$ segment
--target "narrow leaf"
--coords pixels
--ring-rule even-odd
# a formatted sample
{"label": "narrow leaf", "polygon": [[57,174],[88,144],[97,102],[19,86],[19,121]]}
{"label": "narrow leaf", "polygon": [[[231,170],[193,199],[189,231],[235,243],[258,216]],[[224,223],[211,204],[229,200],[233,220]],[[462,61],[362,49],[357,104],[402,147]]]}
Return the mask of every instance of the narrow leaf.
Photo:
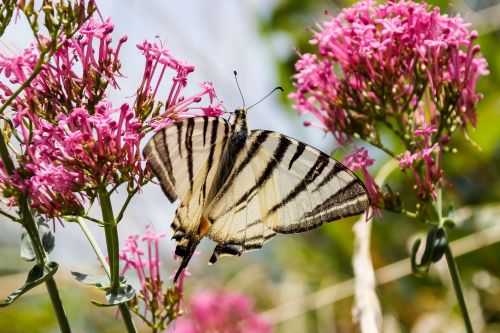
{"label": "narrow leaf", "polygon": [[44,282],[55,274],[58,268],[58,263],[50,261],[43,267],[39,265],[35,265],[29,272],[25,284],[5,298],[1,303],[0,301],[0,307],[4,307],[9,305],[22,295],[31,289]]}
{"label": "narrow leaf", "polygon": [[[38,231],[44,250],[47,254],[51,253],[55,246],[55,238],[49,226],[45,221],[43,217],[39,216],[35,219],[37,219],[37,223]],[[25,229],[21,236],[21,256],[24,260],[29,261],[34,261],[36,257],[31,240],[28,235]]]}
{"label": "narrow leaf", "polygon": [[125,303],[134,298],[135,292],[134,288],[130,285],[122,285],[117,292],[114,292],[109,289],[106,293],[106,299],[108,303],[102,303],[92,300],[91,302],[95,305],[99,307],[107,307],[114,306]]}
{"label": "narrow leaf", "polygon": [[76,272],[72,271],[71,273],[76,280],[80,282],[85,284],[94,286],[100,289],[105,289],[109,288],[109,280],[107,276],[94,276],[78,272]]}

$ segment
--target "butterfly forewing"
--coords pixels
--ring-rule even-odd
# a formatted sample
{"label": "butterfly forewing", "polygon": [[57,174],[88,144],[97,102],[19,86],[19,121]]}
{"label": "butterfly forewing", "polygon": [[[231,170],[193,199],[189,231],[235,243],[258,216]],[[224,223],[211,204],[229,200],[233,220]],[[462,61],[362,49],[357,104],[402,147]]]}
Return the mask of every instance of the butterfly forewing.
{"label": "butterfly forewing", "polygon": [[224,146],[228,141],[230,127],[225,119],[212,117],[196,117],[176,122],[157,133],[144,149],[144,155],[147,159],[154,174],[160,181],[163,190],[171,202],[179,198],[181,202],[177,210],[172,226],[174,230],[181,229],[185,232],[197,228],[211,185],[216,174]]}
{"label": "butterfly forewing", "polygon": [[[271,207],[263,218],[266,224],[271,227],[274,231],[282,233],[293,233],[305,231],[317,227],[323,223],[337,220],[341,218],[361,214],[369,207],[369,201],[366,190],[357,176],[339,162],[318,150],[287,136],[271,131],[262,148],[261,156],[266,156],[272,161],[281,146],[286,143],[287,148],[272,175],[278,194],[277,200],[271,204]],[[265,131],[252,131],[252,136],[258,135]],[[278,222],[274,222],[276,218],[276,214]]]}

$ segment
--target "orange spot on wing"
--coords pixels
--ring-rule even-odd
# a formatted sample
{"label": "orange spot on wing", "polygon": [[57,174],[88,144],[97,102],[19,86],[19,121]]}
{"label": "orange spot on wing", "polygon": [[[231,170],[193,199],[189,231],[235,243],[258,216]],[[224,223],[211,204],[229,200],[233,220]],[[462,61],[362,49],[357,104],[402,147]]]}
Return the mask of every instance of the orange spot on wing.
{"label": "orange spot on wing", "polygon": [[211,225],[205,217],[201,217],[200,222],[198,229],[198,234],[200,238],[204,236],[208,231]]}

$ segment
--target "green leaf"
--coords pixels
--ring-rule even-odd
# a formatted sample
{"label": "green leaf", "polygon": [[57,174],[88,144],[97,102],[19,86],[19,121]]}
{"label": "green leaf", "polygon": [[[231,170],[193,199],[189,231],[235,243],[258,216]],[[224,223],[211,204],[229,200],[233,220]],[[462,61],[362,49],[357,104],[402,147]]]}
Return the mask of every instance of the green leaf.
{"label": "green leaf", "polygon": [[102,303],[92,300],[91,302],[95,305],[101,307],[107,307],[114,306],[125,303],[129,301],[134,297],[135,293],[134,288],[130,285],[121,285],[117,292],[110,289],[107,290],[106,295],[106,299],[108,303]]}
{"label": "green leaf", "polygon": [[95,305],[100,307],[104,307],[115,306],[129,301],[133,298],[135,294],[135,290],[131,285],[125,284],[126,278],[122,276],[120,278],[120,286],[117,292],[110,289],[110,284],[108,276],[94,276],[82,273],[72,271],[71,273],[75,278],[76,280],[85,284],[94,286],[100,289],[106,290],[106,297],[107,303],[103,303],[93,300],[90,301]]}
{"label": "green leaf", "polygon": [[[43,217],[39,216],[37,218],[37,223],[38,231],[42,245],[46,253],[49,254],[51,253],[55,246],[55,238],[49,226],[46,222]],[[24,260],[29,261],[34,261],[36,257],[31,240],[26,231],[24,230],[21,236],[21,256]]]}
{"label": "green leaf", "polygon": [[76,280],[80,282],[85,284],[94,286],[100,289],[108,289],[109,287],[109,278],[106,276],[94,276],[78,272],[76,272],[72,271],[71,273]]}
{"label": "green leaf", "polygon": [[51,261],[44,266],[36,265],[29,271],[25,284],[5,298],[0,304],[0,307],[4,307],[9,305],[22,295],[31,289],[44,282],[55,274],[58,268],[58,263]]}
{"label": "green leaf", "polygon": [[21,243],[20,241],[21,247],[21,256],[24,260],[29,261],[34,261],[36,257],[33,248],[32,244],[27,232],[25,231],[24,230],[21,236]]}

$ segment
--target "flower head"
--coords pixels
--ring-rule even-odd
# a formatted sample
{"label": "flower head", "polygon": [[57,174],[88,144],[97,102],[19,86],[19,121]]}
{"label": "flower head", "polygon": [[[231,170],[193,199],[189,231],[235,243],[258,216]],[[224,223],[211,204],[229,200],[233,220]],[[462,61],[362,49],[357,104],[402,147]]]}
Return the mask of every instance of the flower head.
{"label": "flower head", "polygon": [[216,293],[205,293],[199,294],[192,299],[189,306],[190,310],[188,315],[179,319],[174,323],[172,332],[177,333],[197,333],[208,332],[231,333],[264,333],[271,332],[271,326],[262,318],[253,312],[253,307],[251,302],[245,295],[238,293],[233,293],[221,291]]}
{"label": "flower head", "polygon": [[135,271],[140,284],[140,288],[134,301],[131,306],[133,311],[141,314],[141,318],[145,321],[147,325],[165,328],[169,322],[181,315],[181,310],[180,303],[182,299],[182,284],[164,289],[164,282],[161,276],[161,266],[159,252],[159,241],[167,235],[164,233],[155,232],[150,226],[147,226],[145,235],[141,236],[137,235],[132,235],[125,241],[125,245],[121,251],[120,259],[123,264],[121,275],[124,275],[129,270]]}
{"label": "flower head", "polygon": [[[146,41],[138,47],[146,62],[142,81],[133,104],[123,103],[117,107],[112,105],[108,98],[109,89],[119,89],[119,80],[123,79],[119,54],[121,47],[127,40],[126,35],[114,43],[112,37],[114,26],[111,20],[100,21],[92,18],[85,22],[74,37],[61,41],[62,45],[25,90],[11,104],[12,130],[17,131],[21,152],[18,168],[11,177],[5,175],[0,181],[4,188],[14,188],[30,197],[34,208],[51,217],[81,214],[86,203],[96,197],[96,189],[109,186],[116,187],[126,183],[129,191],[137,190],[149,179],[140,152],[140,142],[149,130],[158,130],[178,118],[192,116],[203,112],[220,116],[220,102],[217,103],[214,88],[210,83],[203,84],[199,93],[186,97],[181,95],[183,89],[188,85],[188,74],[194,71],[194,67],[177,59],[161,45]],[[33,72],[41,52],[34,43],[19,55],[10,56],[0,53],[0,74],[9,79],[10,85],[0,84],[0,99],[5,100],[12,92],[11,86],[22,84]],[[170,87],[159,86],[167,74],[172,76],[172,83]],[[11,195],[11,202],[15,203],[16,195]],[[163,103],[160,96],[167,98]],[[205,95],[208,103],[204,102]]]}
{"label": "flower head", "polygon": [[479,54],[479,46],[473,46],[478,32],[468,32],[468,26],[459,15],[452,17],[440,14],[439,8],[431,9],[425,4],[408,1],[390,1],[377,6],[372,0],[358,2],[350,8],[344,9],[339,15],[321,24],[310,43],[317,45],[318,54],[302,54],[296,64],[295,85],[298,90],[290,95],[298,112],[311,112],[324,124],[325,128],[333,133],[339,142],[343,143],[342,136],[357,133],[363,138],[369,137],[374,130],[375,119],[388,116],[400,117],[405,113],[403,126],[412,127],[414,114],[419,96],[427,96],[429,104],[424,113],[430,124],[435,125],[445,120],[464,127],[469,123],[476,126],[475,106],[482,95],[475,92],[477,78],[488,73],[486,62]]}
{"label": "flower head", "polygon": [[360,170],[364,178],[365,182],[365,186],[369,195],[372,206],[375,206],[379,199],[379,190],[378,186],[373,178],[367,169],[370,166],[376,161],[368,156],[368,151],[363,147],[360,148],[356,149],[350,154],[345,157],[343,161],[345,165],[353,171]]}
{"label": "flower head", "polygon": [[[441,159],[445,144],[457,128],[467,131],[469,125],[476,126],[476,105],[483,96],[475,91],[479,76],[488,74],[487,64],[474,43],[478,35],[476,31],[468,31],[468,25],[459,15],[449,16],[440,13],[439,8],[432,8],[426,4],[403,0],[378,3],[370,0],[363,0],[344,10],[335,17],[330,17],[318,26],[310,43],[317,47],[317,53],[299,54],[299,59],[295,65],[297,72],[294,76],[296,91],[289,95],[299,113],[311,112],[319,121],[325,131],[330,131],[339,144],[353,144],[354,139],[361,139],[398,159],[403,170],[410,168],[414,174],[418,197],[425,201],[435,198],[435,189],[442,179]],[[346,159],[347,164],[361,170],[373,205],[383,196],[366,169],[370,160],[363,150],[357,150]],[[401,141],[404,151],[393,151],[391,145],[383,143],[381,128],[388,129]]]}

